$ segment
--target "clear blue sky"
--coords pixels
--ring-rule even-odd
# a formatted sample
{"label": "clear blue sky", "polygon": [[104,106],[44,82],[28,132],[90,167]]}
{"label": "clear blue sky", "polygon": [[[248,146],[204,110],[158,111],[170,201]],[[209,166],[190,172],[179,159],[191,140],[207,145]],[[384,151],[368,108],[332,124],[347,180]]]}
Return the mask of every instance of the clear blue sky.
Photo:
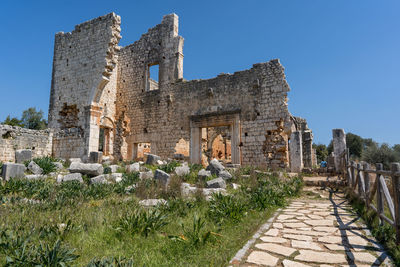
{"label": "clear blue sky", "polygon": [[19,117],[24,109],[34,106],[43,110],[47,114],[51,77],[54,36],[57,31],[71,31],[76,24],[113,11],[122,17],[122,46],[132,43],[150,28],[160,22],[164,14],[175,13],[180,16],[180,34],[185,38],[184,55],[184,75],[185,79],[210,78],[222,72],[229,73],[250,68],[252,64],[278,58],[285,67],[288,81],[291,87],[289,95],[289,108],[292,114],[306,118],[314,133],[315,141],[327,144],[331,138],[331,128],[341,128],[365,137],[370,137],[379,142],[400,143],[400,1],[372,0],[348,0],[320,1],[314,0],[288,1],[282,0],[214,1],[172,1],[160,0],[102,1],[70,1],[28,1],[6,0],[1,3],[2,24],[0,28],[2,60],[0,67],[2,79],[0,86],[0,122],[9,114]]}

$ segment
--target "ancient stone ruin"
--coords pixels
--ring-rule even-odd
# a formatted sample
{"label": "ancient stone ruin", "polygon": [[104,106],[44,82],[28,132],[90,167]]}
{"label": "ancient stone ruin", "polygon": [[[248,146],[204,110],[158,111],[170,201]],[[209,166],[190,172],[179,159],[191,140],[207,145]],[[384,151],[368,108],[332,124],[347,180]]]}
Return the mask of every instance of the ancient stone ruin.
{"label": "ancient stone ruin", "polygon": [[[234,164],[261,166],[273,168],[290,168],[290,160],[296,162],[293,170],[313,166],[315,159],[312,147],[312,133],[304,119],[293,117],[288,110],[287,94],[290,89],[285,77],[284,69],[278,59],[256,64],[250,69],[229,74],[222,74],[207,80],[185,80],[183,74],[183,37],[179,36],[178,16],[174,14],[164,16],[161,23],[150,29],[137,41],[125,47],[119,47],[121,18],[113,13],[76,25],[71,33],[58,32],[55,37],[53,66],[49,114],[49,126],[52,130],[52,156],[59,158],[79,158],[87,160],[91,152],[99,151],[114,160],[128,160],[142,158],[148,152],[164,158],[186,159],[193,163],[204,163],[214,158]],[[295,135],[297,140],[290,147],[293,152],[290,157],[289,143]]]}

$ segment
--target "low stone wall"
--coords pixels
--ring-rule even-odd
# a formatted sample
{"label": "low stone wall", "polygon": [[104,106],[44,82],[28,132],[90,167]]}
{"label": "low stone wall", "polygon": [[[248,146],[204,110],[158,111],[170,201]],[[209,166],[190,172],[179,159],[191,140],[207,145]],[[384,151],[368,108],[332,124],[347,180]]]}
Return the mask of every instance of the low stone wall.
{"label": "low stone wall", "polygon": [[31,149],[32,151],[33,157],[40,157],[44,156],[51,155],[52,151],[52,144],[53,134],[50,129],[42,130],[35,130],[27,129],[15,126],[4,125],[0,124],[0,161],[7,162],[15,162],[15,151],[19,149]]}

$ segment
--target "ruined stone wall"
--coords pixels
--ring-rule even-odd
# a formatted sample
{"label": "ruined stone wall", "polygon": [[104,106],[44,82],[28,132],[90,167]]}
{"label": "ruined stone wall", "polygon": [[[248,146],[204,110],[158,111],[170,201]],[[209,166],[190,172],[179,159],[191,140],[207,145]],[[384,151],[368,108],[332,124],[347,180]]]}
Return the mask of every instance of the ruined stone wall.
{"label": "ruined stone wall", "polygon": [[[266,63],[256,64],[249,70],[220,75],[213,79],[205,80],[184,81],[181,75],[183,38],[178,35],[178,23],[176,15],[169,15],[164,17],[163,22],[150,30],[132,45],[122,48],[119,57],[118,71],[117,116],[121,118],[125,116],[130,119],[129,132],[118,130],[119,136],[114,148],[114,154],[126,159],[131,157],[131,148],[134,143],[151,143],[151,151],[163,157],[172,157],[177,143],[182,137],[185,141],[190,141],[190,121],[192,116],[217,116],[227,114],[239,114],[241,128],[240,137],[241,141],[242,163],[265,166],[284,167],[288,166],[288,158],[287,135],[290,130],[290,115],[287,108],[286,98],[289,87],[285,80],[284,69],[277,59]],[[147,73],[147,67],[156,62],[160,63],[159,90],[146,90]]]}
{"label": "ruined stone wall", "polygon": [[49,130],[35,130],[27,129],[15,126],[4,125],[0,124],[0,161],[7,162],[15,162],[15,151],[19,149],[31,149],[33,153],[33,157],[50,156],[52,151],[52,143],[53,133]]}
{"label": "ruined stone wall", "polygon": [[52,82],[49,111],[49,127],[55,130],[55,137],[53,151],[57,157],[83,157],[93,150],[97,150],[99,126],[101,118],[106,117],[113,121],[115,116],[116,81],[117,75],[113,71],[117,64],[118,43],[120,38],[120,17],[112,13],[77,25],[73,31],[67,33],[61,32],[56,34],[55,39],[53,65]]}

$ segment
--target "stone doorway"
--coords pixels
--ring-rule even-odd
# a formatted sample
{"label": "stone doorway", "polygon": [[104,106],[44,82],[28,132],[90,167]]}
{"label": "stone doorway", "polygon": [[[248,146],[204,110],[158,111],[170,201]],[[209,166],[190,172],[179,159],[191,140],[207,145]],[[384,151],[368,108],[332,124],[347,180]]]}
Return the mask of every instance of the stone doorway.
{"label": "stone doorway", "polygon": [[[240,148],[241,142],[240,137],[241,135],[240,116],[238,112],[234,112],[230,113],[226,113],[199,115],[191,116],[190,121],[191,132],[190,137],[190,162],[200,164],[202,163],[203,137],[204,128],[212,128],[216,129],[225,127],[230,137],[230,159],[233,164],[241,164],[241,152]],[[212,146],[219,133],[214,138],[210,138],[211,144],[211,152],[212,150]],[[224,157],[226,157],[225,148],[222,153]]]}
{"label": "stone doorway", "polygon": [[110,134],[112,130],[112,129],[104,127],[100,127],[99,132],[99,140],[98,151],[104,152],[103,153],[104,156],[110,155],[111,151],[110,144],[111,146]]}

